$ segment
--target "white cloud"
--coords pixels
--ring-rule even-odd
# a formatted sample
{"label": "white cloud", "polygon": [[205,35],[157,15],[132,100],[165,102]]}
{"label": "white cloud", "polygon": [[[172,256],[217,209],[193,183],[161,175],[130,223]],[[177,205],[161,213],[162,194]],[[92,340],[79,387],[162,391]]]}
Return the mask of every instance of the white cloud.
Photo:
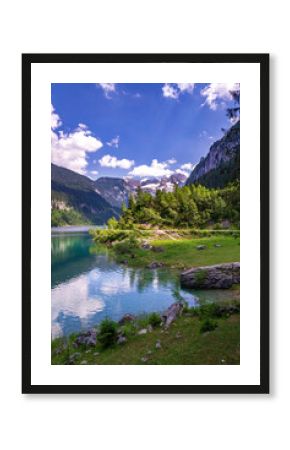
{"label": "white cloud", "polygon": [[174,171],[168,169],[168,163],[166,162],[158,162],[158,160],[157,159],[153,159],[150,166],[146,165],[141,165],[134,168],[129,174],[129,175],[141,177],[147,177],[145,176],[153,177],[157,177],[168,176],[175,172],[172,172]]}
{"label": "white cloud", "polygon": [[56,131],[59,127],[61,123],[59,116],[58,116],[52,106],[52,121],[51,144],[51,161],[57,165],[67,168],[82,174],[86,174],[87,159],[86,161],[87,154],[99,150],[103,145],[100,140],[93,136],[91,132],[86,125],[81,124],[74,130],[68,133],[64,133],[62,130]]}
{"label": "white cloud", "polygon": [[111,141],[105,143],[107,144],[107,145],[111,147],[118,148],[119,146],[120,141],[120,137],[119,136],[115,136],[117,137],[111,139]]}
{"label": "white cloud", "polygon": [[62,125],[62,123],[59,116],[55,111],[53,105],[51,105],[51,126],[52,130],[54,130],[58,128]]}
{"label": "white cloud", "polygon": [[194,168],[195,166],[195,164],[189,163],[184,163],[186,164],[182,164],[178,170],[177,168],[175,172],[181,174],[186,175],[184,176],[188,177]]}
{"label": "white cloud", "polygon": [[181,164],[181,169],[184,170],[188,171],[192,171],[195,166],[194,164],[190,163],[186,163],[182,165]]}
{"label": "white cloud", "polygon": [[90,173],[94,176],[98,175],[99,172],[96,170],[91,170]]}
{"label": "white cloud", "polygon": [[114,156],[107,154],[102,157],[99,161],[99,162],[102,167],[119,168],[124,169],[129,169],[135,164],[134,160],[122,159],[119,160]]}
{"label": "white cloud", "polygon": [[162,86],[163,97],[171,98],[177,100],[181,94],[185,93],[192,94],[194,89],[195,84],[193,83],[185,83],[171,84],[167,83]]}
{"label": "white cloud", "polygon": [[112,98],[111,95],[112,93],[116,92],[116,87],[114,83],[99,83],[99,85],[103,90],[104,94],[106,98],[110,99]]}
{"label": "white cloud", "polygon": [[195,83],[178,83],[177,85],[181,92],[186,92],[191,94],[192,93],[194,89]]}
{"label": "white cloud", "polygon": [[79,123],[78,126],[80,129],[87,130],[88,129],[87,125],[83,124],[84,123]]}
{"label": "white cloud", "polygon": [[184,171],[186,170],[176,169],[175,173],[181,174],[187,177],[190,175],[190,172]]}
{"label": "white cloud", "polygon": [[165,83],[162,88],[163,96],[163,97],[175,99],[178,99],[179,95],[179,93],[178,89],[173,86],[174,85],[169,84]]}
{"label": "white cloud", "polygon": [[170,165],[172,165],[178,162],[177,161],[175,158],[170,158],[172,159],[167,160],[167,163]]}
{"label": "white cloud", "polygon": [[201,96],[205,97],[205,101],[202,105],[203,107],[206,103],[210,109],[215,110],[227,101],[231,101],[232,97],[229,91],[240,90],[240,86],[239,83],[211,83],[201,90]]}

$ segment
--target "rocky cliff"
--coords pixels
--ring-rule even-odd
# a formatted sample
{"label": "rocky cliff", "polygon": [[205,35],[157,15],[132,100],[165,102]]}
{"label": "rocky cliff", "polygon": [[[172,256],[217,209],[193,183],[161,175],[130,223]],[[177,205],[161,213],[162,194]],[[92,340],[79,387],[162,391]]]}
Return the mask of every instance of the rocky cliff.
{"label": "rocky cliff", "polygon": [[240,178],[240,121],[239,121],[229,129],[223,137],[212,145],[206,157],[201,158],[200,162],[196,166],[187,180],[186,184],[190,184],[197,183],[202,184],[208,187],[223,187],[228,183]]}

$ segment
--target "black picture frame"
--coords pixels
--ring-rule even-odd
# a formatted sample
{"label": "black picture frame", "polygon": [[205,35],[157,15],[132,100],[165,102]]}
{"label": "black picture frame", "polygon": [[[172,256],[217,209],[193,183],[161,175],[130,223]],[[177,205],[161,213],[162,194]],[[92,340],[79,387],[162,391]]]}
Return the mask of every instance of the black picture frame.
{"label": "black picture frame", "polygon": [[[269,393],[269,59],[269,54],[22,54],[22,61],[22,206],[22,393],[45,394],[164,394],[247,394]],[[32,63],[118,63],[122,64],[131,63],[252,63],[260,65],[260,151],[260,193],[260,261],[261,265],[260,278],[260,384],[256,385],[112,385],[32,385],[31,380],[31,67]]]}

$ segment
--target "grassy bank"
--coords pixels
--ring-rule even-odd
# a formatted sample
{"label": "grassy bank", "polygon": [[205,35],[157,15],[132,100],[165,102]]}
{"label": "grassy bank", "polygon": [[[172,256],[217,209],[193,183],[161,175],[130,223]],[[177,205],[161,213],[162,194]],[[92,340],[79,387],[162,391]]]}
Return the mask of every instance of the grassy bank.
{"label": "grassy bank", "polygon": [[[117,246],[116,258],[118,262],[126,262],[129,266],[136,267],[144,267],[153,262],[161,263],[168,267],[180,268],[180,269],[198,266],[210,265],[229,262],[240,261],[240,241],[237,237],[220,235],[221,236],[213,236],[202,238],[180,238],[175,240],[169,239],[156,239],[150,240],[150,244],[154,249],[130,248],[125,245],[118,249]],[[197,249],[200,246],[206,246],[201,250]],[[153,251],[156,246],[158,251]]]}
{"label": "grassy bank", "polygon": [[144,335],[129,335],[125,344],[117,345],[104,349],[98,343],[92,347],[81,346],[76,349],[73,344],[75,337],[72,337],[65,342],[60,338],[52,341],[52,364],[70,364],[73,357],[73,364],[104,365],[136,365],[145,364],[166,365],[177,364],[206,365],[239,364],[240,360],[239,344],[240,340],[240,327],[239,314],[233,314],[226,317],[214,317],[214,330],[201,332],[201,327],[203,323],[198,317],[187,314],[180,317],[166,330],[162,327],[158,327]]}

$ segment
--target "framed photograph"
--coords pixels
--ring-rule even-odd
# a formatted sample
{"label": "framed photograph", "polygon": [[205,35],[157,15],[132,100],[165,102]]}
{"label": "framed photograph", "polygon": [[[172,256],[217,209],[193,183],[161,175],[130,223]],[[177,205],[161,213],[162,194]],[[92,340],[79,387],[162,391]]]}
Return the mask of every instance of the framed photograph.
{"label": "framed photograph", "polygon": [[23,145],[22,258],[23,277],[22,324],[22,392],[30,393],[269,393],[269,54],[22,54],[22,141]]}

